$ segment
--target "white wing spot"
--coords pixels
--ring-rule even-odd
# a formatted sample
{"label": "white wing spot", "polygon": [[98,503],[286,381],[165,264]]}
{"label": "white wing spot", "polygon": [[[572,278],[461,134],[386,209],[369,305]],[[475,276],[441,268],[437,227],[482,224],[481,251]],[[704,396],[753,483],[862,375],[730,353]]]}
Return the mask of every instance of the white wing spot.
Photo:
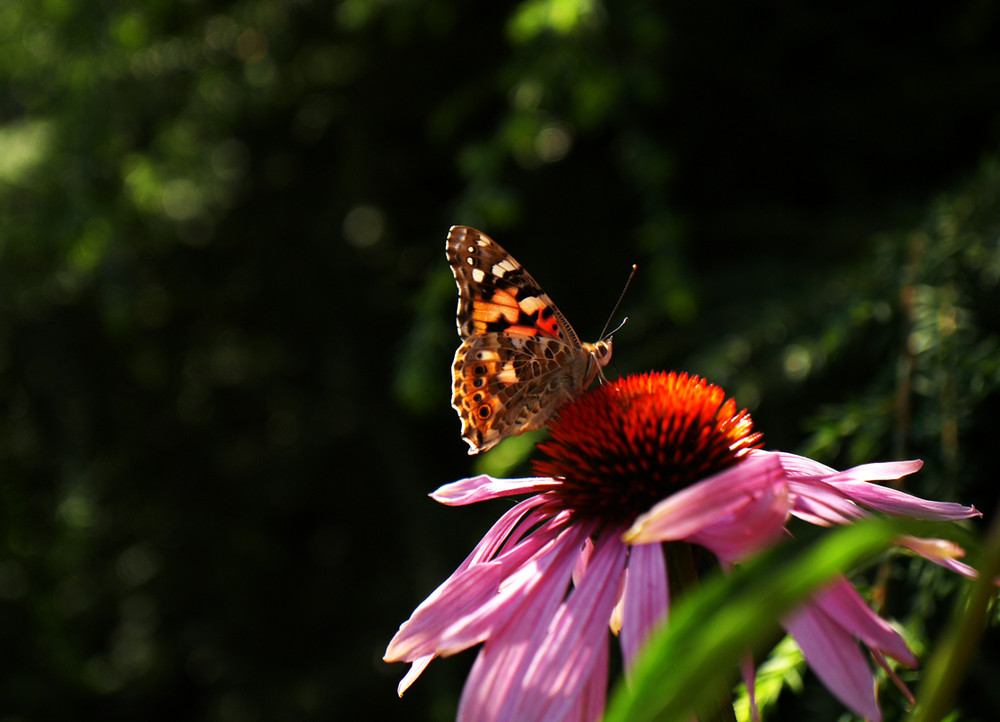
{"label": "white wing spot", "polygon": [[496,264],[492,266],[491,271],[497,278],[503,278],[506,272],[501,266],[500,264]]}
{"label": "white wing spot", "polygon": [[466,260],[467,264],[471,266],[474,266],[475,262],[473,258],[469,256]]}
{"label": "white wing spot", "polygon": [[519,301],[519,306],[524,313],[530,315],[534,313],[538,310],[544,308],[545,304],[540,301],[537,297],[529,296]]}
{"label": "white wing spot", "polygon": [[517,269],[519,265],[510,258],[506,258],[497,263],[494,269],[498,266],[508,273]]}
{"label": "white wing spot", "polygon": [[496,375],[496,379],[502,383],[509,386],[518,382],[518,377],[512,361],[507,361],[502,368]]}
{"label": "white wing spot", "polygon": [[477,283],[481,283],[485,277],[485,273],[481,270],[483,269],[475,268],[472,271],[472,276],[473,280]]}

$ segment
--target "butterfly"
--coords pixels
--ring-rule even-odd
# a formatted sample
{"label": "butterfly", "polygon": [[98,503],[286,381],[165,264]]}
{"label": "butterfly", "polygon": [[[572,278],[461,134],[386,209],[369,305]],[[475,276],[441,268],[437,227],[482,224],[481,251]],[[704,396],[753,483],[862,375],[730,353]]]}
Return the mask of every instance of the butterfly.
{"label": "butterfly", "polygon": [[570,324],[528,272],[496,242],[482,232],[466,226],[452,226],[447,239],[446,254],[458,286],[457,327],[462,342],[455,355],[453,366],[453,405],[462,422],[462,437],[469,445],[469,455],[486,451],[507,437],[543,427],[559,407],[590,386],[612,356],[612,338],[582,345]]}

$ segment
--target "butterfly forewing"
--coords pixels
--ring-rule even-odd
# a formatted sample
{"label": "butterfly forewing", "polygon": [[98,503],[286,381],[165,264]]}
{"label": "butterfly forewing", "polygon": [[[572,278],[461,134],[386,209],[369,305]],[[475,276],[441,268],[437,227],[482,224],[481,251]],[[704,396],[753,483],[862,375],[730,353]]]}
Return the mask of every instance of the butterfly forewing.
{"label": "butterfly forewing", "polygon": [[453,363],[453,405],[462,420],[462,435],[470,447],[470,454],[486,451],[504,438],[544,426],[558,407],[587,387],[611,355],[610,340],[582,346],[573,329],[527,271],[487,235],[468,227],[454,226],[449,233],[446,252],[459,289],[457,324],[462,343]]}

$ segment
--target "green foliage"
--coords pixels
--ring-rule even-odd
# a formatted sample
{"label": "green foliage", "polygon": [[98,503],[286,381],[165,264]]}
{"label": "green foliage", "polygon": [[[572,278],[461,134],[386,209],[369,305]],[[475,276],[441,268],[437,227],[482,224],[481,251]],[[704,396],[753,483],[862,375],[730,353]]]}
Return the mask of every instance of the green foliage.
{"label": "green foliage", "polygon": [[727,578],[717,577],[707,582],[701,589],[672,605],[669,622],[651,639],[633,669],[629,684],[620,684],[606,716],[607,722],[641,720],[684,720],[709,707],[720,693],[726,693],[747,650],[763,651],[778,635],[780,618],[834,578],[884,551],[903,530],[898,523],[881,519],[842,528],[813,543],[783,545],[759,557]]}

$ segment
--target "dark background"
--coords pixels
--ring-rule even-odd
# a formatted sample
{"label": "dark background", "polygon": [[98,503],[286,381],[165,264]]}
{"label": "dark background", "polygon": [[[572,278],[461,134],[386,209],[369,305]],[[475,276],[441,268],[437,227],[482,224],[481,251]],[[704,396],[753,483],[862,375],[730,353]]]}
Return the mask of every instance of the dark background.
{"label": "dark background", "polygon": [[[401,701],[394,691],[406,668],[380,659],[396,627],[469,551],[503,505],[445,509],[425,496],[439,485],[479,471],[522,475],[529,449],[512,441],[482,460],[468,458],[449,399],[456,294],[442,249],[450,224],[473,224],[495,237],[541,281],[583,338],[595,340],[633,262],[640,270],[625,302],[611,375],[666,368],[703,374],[750,408],[769,448],[799,451],[836,465],[920,456],[928,465],[906,488],[924,496],[977,504],[987,519],[969,525],[980,533],[996,512],[995,411],[1000,383],[1000,6],[984,0],[943,3],[680,3],[531,0],[513,5],[436,0],[257,0],[233,3],[4,0],[0,16],[0,720],[199,720],[450,719],[471,653],[435,662]],[[918,649],[933,644],[961,583],[921,562],[898,556],[889,569],[886,613],[903,625]],[[990,720],[1000,704],[995,624],[957,701],[958,720]],[[843,709],[807,675],[805,693],[784,695],[770,719],[836,719]],[[889,687],[882,695],[888,719],[899,719],[904,701]]]}

